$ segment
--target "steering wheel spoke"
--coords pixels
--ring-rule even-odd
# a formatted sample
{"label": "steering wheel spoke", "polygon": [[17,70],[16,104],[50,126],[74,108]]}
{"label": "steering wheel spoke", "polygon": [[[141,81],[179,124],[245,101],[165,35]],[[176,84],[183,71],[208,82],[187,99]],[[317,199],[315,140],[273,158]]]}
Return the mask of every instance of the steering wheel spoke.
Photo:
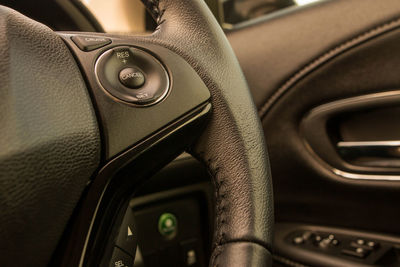
{"label": "steering wheel spoke", "polygon": [[[203,0],[143,0],[159,26],[152,35],[126,36],[99,33],[55,32],[7,8],[0,7],[0,47],[5,59],[4,68],[0,68],[0,75],[5,82],[0,85],[0,109],[4,110],[5,123],[0,132],[4,147],[0,155],[0,178],[2,194],[9,196],[0,200],[3,209],[0,218],[0,233],[5,233],[3,239],[11,244],[4,259],[7,263],[18,257],[18,266],[53,264],[59,266],[97,266],[107,264],[111,256],[120,215],[125,213],[128,201],[139,185],[184,150],[188,151],[208,168],[215,189],[215,224],[210,265],[231,266],[270,265],[273,216],[271,180],[267,155],[260,122],[245,80],[234,54],[222,31]],[[28,236],[21,235],[19,229],[29,227]],[[43,233],[42,243],[33,241]],[[24,206],[18,198],[20,193],[24,195]],[[30,217],[29,224],[20,219],[24,216]],[[13,244],[24,243],[24,250]],[[15,235],[18,241],[10,242]]]}
{"label": "steering wheel spoke", "polygon": [[[64,33],[59,34],[65,40],[74,54],[86,77],[100,119],[100,123],[105,142],[104,147],[104,153],[105,161],[109,160],[130,147],[154,133],[161,130],[169,124],[186,116],[192,111],[209,102],[210,94],[204,83],[190,65],[179,56],[171,51],[158,45],[149,44],[130,38],[100,34],[93,35],[87,35]],[[109,40],[109,44],[99,49],[94,49],[90,51],[84,51],[73,42],[78,38],[92,40]],[[122,78],[138,74],[145,77],[145,83],[138,88],[131,88],[123,84]],[[121,72],[129,69],[138,70],[121,77]],[[126,79],[135,80],[134,77]]]}
{"label": "steering wheel spoke", "polygon": [[[91,258],[84,255],[96,255],[105,251],[112,252],[113,243],[104,241],[114,238],[106,230],[113,226],[112,222],[123,202],[127,203],[135,189],[140,183],[190,146],[204,129],[211,108],[209,91],[201,79],[185,60],[171,51],[158,45],[149,45],[134,39],[101,34],[59,33],[73,52],[86,78],[98,115],[103,142],[103,166],[93,180],[78,214],[80,223],[86,219],[86,225],[93,226],[82,233],[80,227],[73,227],[73,236],[88,235],[80,241],[85,243],[85,250],[83,254],[79,250],[75,240],[68,249],[73,250],[67,254],[82,255],[82,261],[91,265],[97,265],[103,260],[109,260],[110,254],[102,258],[97,257]],[[144,82],[137,88],[130,88],[128,84],[124,84],[124,78],[134,80],[137,76],[144,77]],[[135,173],[134,178],[121,175],[119,172],[128,166],[131,173]],[[146,93],[149,95],[142,98],[137,97]],[[96,47],[94,43],[100,43],[101,47]]]}

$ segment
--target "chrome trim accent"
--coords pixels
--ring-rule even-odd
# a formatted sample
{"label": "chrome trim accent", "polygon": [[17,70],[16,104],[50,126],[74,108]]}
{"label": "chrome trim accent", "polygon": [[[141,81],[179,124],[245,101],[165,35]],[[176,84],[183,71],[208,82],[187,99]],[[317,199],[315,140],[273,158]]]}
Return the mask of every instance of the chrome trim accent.
{"label": "chrome trim accent", "polygon": [[[395,140],[391,141],[385,141],[353,141],[349,142],[345,141],[341,141],[337,143],[337,148],[340,155],[347,161],[354,165],[367,166],[367,167],[398,168],[400,167],[400,141]],[[352,160],[363,159],[361,158],[365,158],[358,163],[352,162]]]}
{"label": "chrome trim accent", "polygon": [[337,175],[343,178],[356,180],[360,180],[379,181],[400,181],[400,175],[389,175],[369,174],[364,174],[350,173],[336,169],[332,169],[332,172]]}
{"label": "chrome trim accent", "polygon": [[[345,146],[339,147],[336,143],[334,144],[325,132],[325,121],[334,114],[352,111],[356,111],[365,109],[399,105],[400,97],[400,90],[387,91],[363,95],[342,99],[320,105],[314,108],[305,115],[300,124],[300,134],[303,140],[303,143],[308,150],[325,165],[324,169],[342,178],[358,180],[385,181],[400,181],[400,174],[395,173],[400,172],[400,168],[391,166],[387,167],[380,166],[376,167],[354,165],[344,160],[342,156],[338,153],[338,148],[347,149]],[[367,141],[374,142],[377,148],[385,149],[379,146],[379,141]],[[400,146],[400,140],[393,140],[391,144],[394,145],[398,141]],[[389,147],[393,150],[396,150],[396,147]],[[390,141],[385,139],[383,142]],[[397,159],[392,156],[392,159]],[[382,146],[385,144],[381,143]]]}
{"label": "chrome trim accent", "polygon": [[400,146],[400,141],[341,141],[336,145],[339,147],[363,147],[378,146],[382,146],[395,147]]}

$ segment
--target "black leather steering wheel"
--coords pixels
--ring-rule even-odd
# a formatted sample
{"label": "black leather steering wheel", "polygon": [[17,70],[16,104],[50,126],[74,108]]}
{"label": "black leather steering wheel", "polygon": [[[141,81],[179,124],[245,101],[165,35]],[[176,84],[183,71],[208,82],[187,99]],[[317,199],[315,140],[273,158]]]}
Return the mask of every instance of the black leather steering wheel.
{"label": "black leather steering wheel", "polygon": [[[215,188],[215,228],[210,266],[270,266],[273,222],[273,200],[268,158],[259,119],[245,80],[235,56],[223,32],[204,2],[200,0],[149,0],[143,2],[156,20],[158,27],[151,36],[129,36],[98,34],[88,34],[100,38],[110,38],[113,43],[92,51],[80,51],[70,38],[83,33],[58,33],[6,7],[0,7],[0,80],[0,145],[0,237],[0,263],[4,266],[39,266],[58,263],[64,266],[92,265],[85,260],[90,249],[95,249],[96,231],[106,224],[114,209],[106,205],[118,204],[126,195],[121,186],[132,193],[138,181],[115,181],[114,177],[127,166],[136,166],[137,176],[144,179],[185,149],[208,166]],[[170,78],[169,93],[160,102],[148,107],[141,107],[115,97],[100,86],[95,74],[98,59],[107,50],[130,45],[158,59],[166,69]],[[198,126],[206,122],[208,126],[200,133]]]}

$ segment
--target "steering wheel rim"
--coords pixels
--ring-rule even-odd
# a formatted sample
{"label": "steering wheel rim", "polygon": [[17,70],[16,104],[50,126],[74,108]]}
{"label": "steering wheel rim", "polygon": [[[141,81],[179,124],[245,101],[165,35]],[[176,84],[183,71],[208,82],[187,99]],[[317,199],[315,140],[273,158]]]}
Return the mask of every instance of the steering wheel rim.
{"label": "steering wheel rim", "polygon": [[[167,48],[183,58],[197,73],[211,93],[212,115],[205,131],[189,150],[197,158],[207,166],[212,177],[215,189],[216,205],[216,219],[212,254],[209,266],[271,266],[271,246],[273,222],[272,190],[268,159],[264,139],[256,110],[243,75],[232,50],[221,29],[204,2],[200,0],[193,1],[175,0],[142,1],[157,21],[158,27],[151,36],[124,36],[128,40],[135,40],[145,44]],[[12,26],[23,21],[24,25],[18,31],[23,36],[23,30],[30,28],[31,37],[46,36],[47,40],[64,54],[64,61],[69,52],[56,34],[35,22],[31,21],[19,14],[6,8],[1,8],[7,17],[11,18]],[[83,129],[91,133],[86,141],[93,144],[89,154],[91,160],[85,162],[84,168],[93,173],[96,165],[99,166],[100,142],[95,120],[95,112],[89,108],[83,114],[89,114],[87,120],[91,121],[91,129]],[[76,67],[69,71],[70,76],[80,77]],[[3,168],[2,177],[6,177],[8,170]],[[78,192],[82,192],[83,188],[82,179]],[[86,92],[86,107],[90,100]],[[36,51],[42,52],[43,48],[37,47]],[[82,153],[80,157],[88,157],[88,154]],[[82,90],[83,81],[79,79],[80,86]],[[57,238],[63,232],[58,229]],[[1,22],[10,25],[10,20]],[[8,37],[10,31],[2,33]],[[71,214],[73,207],[66,213]],[[71,64],[71,55],[67,61]],[[76,204],[76,198],[72,203]]]}

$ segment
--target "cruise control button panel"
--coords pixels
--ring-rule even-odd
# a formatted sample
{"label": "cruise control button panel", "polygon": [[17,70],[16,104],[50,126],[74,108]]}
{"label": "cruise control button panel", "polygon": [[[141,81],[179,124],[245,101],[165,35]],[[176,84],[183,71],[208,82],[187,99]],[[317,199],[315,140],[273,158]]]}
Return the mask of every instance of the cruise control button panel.
{"label": "cruise control button panel", "polygon": [[83,36],[77,35],[70,38],[72,39],[72,40],[81,50],[86,52],[94,50],[100,48],[109,44],[112,42],[110,38],[101,37],[97,36]]}
{"label": "cruise control button panel", "polygon": [[160,61],[154,56],[144,50],[129,46],[120,46],[111,49],[103,53],[97,60],[95,70],[98,81],[103,89],[108,92],[111,96],[128,103],[141,107],[153,105],[163,100],[168,94],[170,86],[170,80],[166,69]]}

